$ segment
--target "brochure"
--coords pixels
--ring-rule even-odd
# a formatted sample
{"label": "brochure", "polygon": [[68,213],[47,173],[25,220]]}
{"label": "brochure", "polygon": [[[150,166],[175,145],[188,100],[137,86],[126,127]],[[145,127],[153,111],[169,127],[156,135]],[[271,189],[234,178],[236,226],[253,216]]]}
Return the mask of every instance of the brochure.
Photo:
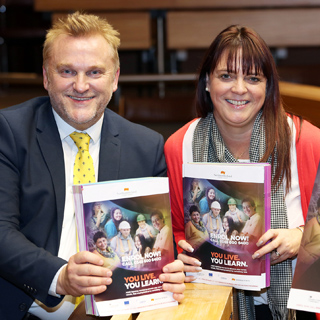
{"label": "brochure", "polygon": [[320,167],[319,165],[313,189],[311,199],[309,204],[305,227],[299,251],[291,290],[290,291],[287,308],[311,312],[320,313],[320,279],[319,275],[320,265]]}
{"label": "brochure", "polygon": [[93,315],[104,316],[119,314],[133,313],[160,308],[177,305],[170,292],[163,291],[162,283],[159,279],[163,266],[174,260],[172,228],[169,195],[168,178],[142,178],[103,182],[73,186],[76,218],[80,251],[87,250],[100,255],[104,261],[104,266],[112,270],[112,284],[108,286],[106,291],[100,294],[92,296],[85,296],[86,312]]}
{"label": "brochure", "polygon": [[194,282],[232,286],[239,289],[258,291],[270,284],[270,255],[253,260],[251,255],[257,250],[256,243],[263,233],[270,228],[270,202],[271,180],[271,165],[264,163],[188,163],[183,166],[183,185],[185,228],[186,239],[194,248],[192,255],[202,262],[202,272],[191,274],[197,278]]}

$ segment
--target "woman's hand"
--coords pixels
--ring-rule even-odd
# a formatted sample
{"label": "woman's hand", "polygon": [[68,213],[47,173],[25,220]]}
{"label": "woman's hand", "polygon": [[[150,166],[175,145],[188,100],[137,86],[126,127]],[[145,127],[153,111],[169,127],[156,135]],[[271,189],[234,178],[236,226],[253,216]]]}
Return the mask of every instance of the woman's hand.
{"label": "woman's hand", "polygon": [[[195,258],[189,256],[183,253],[182,253],[178,255],[178,259],[182,261],[184,265],[184,272],[198,272],[202,271],[201,264],[201,262]],[[184,240],[180,240],[178,244],[180,248],[187,252],[193,252],[194,250],[190,244],[186,241]],[[185,278],[185,282],[190,282],[196,279],[195,278],[194,276],[186,276]]]}
{"label": "woman's hand", "polygon": [[[261,236],[257,243],[257,247],[262,247],[254,253],[252,257],[254,259],[259,258],[266,254],[271,252],[270,260],[272,265],[279,263],[285,260],[296,256],[298,253],[302,237],[302,232],[297,228],[292,229],[272,229],[268,230],[265,234]],[[271,241],[268,243],[266,242]]]}

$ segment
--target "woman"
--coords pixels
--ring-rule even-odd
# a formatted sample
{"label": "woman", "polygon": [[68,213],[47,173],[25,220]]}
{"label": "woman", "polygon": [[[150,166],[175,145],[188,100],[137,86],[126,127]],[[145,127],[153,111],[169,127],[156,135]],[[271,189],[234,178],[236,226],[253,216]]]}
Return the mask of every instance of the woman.
{"label": "woman", "polygon": [[194,204],[199,203],[199,202],[204,196],[204,191],[200,188],[199,181],[198,179],[193,179],[190,186],[189,198],[188,200],[189,204]]}
{"label": "woman", "polygon": [[186,223],[185,228],[186,240],[190,243],[193,248],[197,248],[209,238],[209,236],[205,226],[201,220],[201,218],[199,210],[196,205],[192,205],[189,210],[190,219],[191,220]]}
{"label": "woman", "polygon": [[232,218],[228,216],[224,216],[222,220],[223,232],[227,239],[230,239],[232,233],[236,228],[236,227]]}
{"label": "woman", "polygon": [[137,253],[144,257],[144,254],[147,253],[151,252],[151,248],[149,247],[145,238],[143,234],[136,234],[134,237],[134,241],[137,251]]}
{"label": "woman", "polygon": [[[280,97],[278,77],[273,58],[266,44],[256,32],[248,27],[231,26],[221,32],[212,43],[204,57],[200,70],[197,89],[196,106],[199,117],[187,124],[168,139],[165,150],[170,185],[171,205],[173,216],[173,227],[180,250],[192,251],[191,246],[185,242],[183,224],[182,163],[193,162],[267,162],[273,165],[271,207],[271,229],[261,236],[258,242],[259,247],[252,257],[257,258],[271,252],[271,285],[267,293],[254,299],[256,304],[263,303],[261,307],[255,307],[258,319],[261,308],[263,314],[269,313],[269,317],[285,319],[293,316],[286,307],[288,294],[292,280],[291,267],[291,258],[296,257],[303,233],[295,227],[303,225],[312,191],[312,187],[320,157],[320,133],[319,129],[296,117],[286,115]],[[180,253],[179,258],[186,264],[185,271],[195,272],[200,262],[193,258]],[[253,308],[245,308],[244,297],[240,294],[239,306],[241,319],[246,316],[246,310],[252,311],[249,316],[253,314]],[[252,298],[247,291],[246,301],[252,306]],[[187,281],[193,281],[192,277],[186,277]]]}
{"label": "woman", "polygon": [[206,190],[206,195],[199,201],[199,205],[200,211],[201,214],[209,212],[211,205],[211,204],[215,199],[216,201],[216,196],[214,188],[210,187],[209,186]]}
{"label": "woman", "polygon": [[119,207],[113,207],[111,210],[111,219],[106,223],[105,228],[106,233],[109,241],[118,234],[120,222],[124,221],[122,213]]}
{"label": "woman", "polygon": [[108,246],[106,235],[101,231],[99,231],[94,234],[93,239],[94,244],[95,242],[95,248],[93,251],[93,253],[100,255],[103,261],[103,267],[108,268],[111,270],[113,270],[120,265],[120,261],[119,258],[115,252],[113,252],[112,248]]}

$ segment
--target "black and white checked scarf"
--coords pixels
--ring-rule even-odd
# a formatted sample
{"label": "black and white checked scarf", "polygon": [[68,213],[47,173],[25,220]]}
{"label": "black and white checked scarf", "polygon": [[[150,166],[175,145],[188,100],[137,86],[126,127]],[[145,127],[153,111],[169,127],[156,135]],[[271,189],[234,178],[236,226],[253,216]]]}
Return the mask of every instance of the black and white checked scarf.
{"label": "black and white checked scarf", "polygon": [[[201,118],[196,127],[194,132],[192,146],[194,162],[224,162],[229,163],[237,161],[225,145],[214,118],[213,113],[209,113],[206,118]],[[290,259],[271,267],[270,274],[270,286],[267,291],[268,304],[274,320],[295,319],[295,311],[287,309],[287,302],[292,281],[292,267]],[[281,185],[276,191],[273,187],[271,194],[271,229],[288,228],[287,209],[285,204],[284,191]],[[265,151],[266,144],[265,137],[264,121],[262,117],[262,111],[260,111],[255,120],[251,137],[249,150],[250,162],[257,163],[262,157]],[[251,320],[255,318],[253,299],[249,292],[242,290],[238,290],[239,308],[239,316],[240,320]],[[274,177],[277,160],[276,156],[274,166],[272,170],[272,178]],[[271,164],[271,154],[267,162]]]}

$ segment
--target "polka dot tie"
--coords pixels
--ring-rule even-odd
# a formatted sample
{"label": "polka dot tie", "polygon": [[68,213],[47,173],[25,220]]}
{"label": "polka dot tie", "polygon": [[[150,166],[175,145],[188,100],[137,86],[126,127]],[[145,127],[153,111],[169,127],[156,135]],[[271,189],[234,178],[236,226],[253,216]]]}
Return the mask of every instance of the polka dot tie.
{"label": "polka dot tie", "polygon": [[80,184],[91,183],[95,182],[95,175],[92,157],[89,152],[89,148],[90,136],[85,133],[80,133],[76,131],[69,135],[73,140],[78,148],[78,152],[76,156],[74,164],[73,179],[73,184]]}
{"label": "polka dot tie", "polygon": [[[90,136],[85,133],[76,132],[76,131],[69,135],[73,140],[78,148],[78,152],[76,156],[74,164],[73,181],[74,184],[79,184],[90,183],[95,182],[95,175],[92,157],[89,152],[89,148]],[[75,309],[84,298],[84,296],[79,296],[81,297],[76,297],[75,304]],[[78,233],[77,236],[77,252],[79,252],[79,248]]]}

